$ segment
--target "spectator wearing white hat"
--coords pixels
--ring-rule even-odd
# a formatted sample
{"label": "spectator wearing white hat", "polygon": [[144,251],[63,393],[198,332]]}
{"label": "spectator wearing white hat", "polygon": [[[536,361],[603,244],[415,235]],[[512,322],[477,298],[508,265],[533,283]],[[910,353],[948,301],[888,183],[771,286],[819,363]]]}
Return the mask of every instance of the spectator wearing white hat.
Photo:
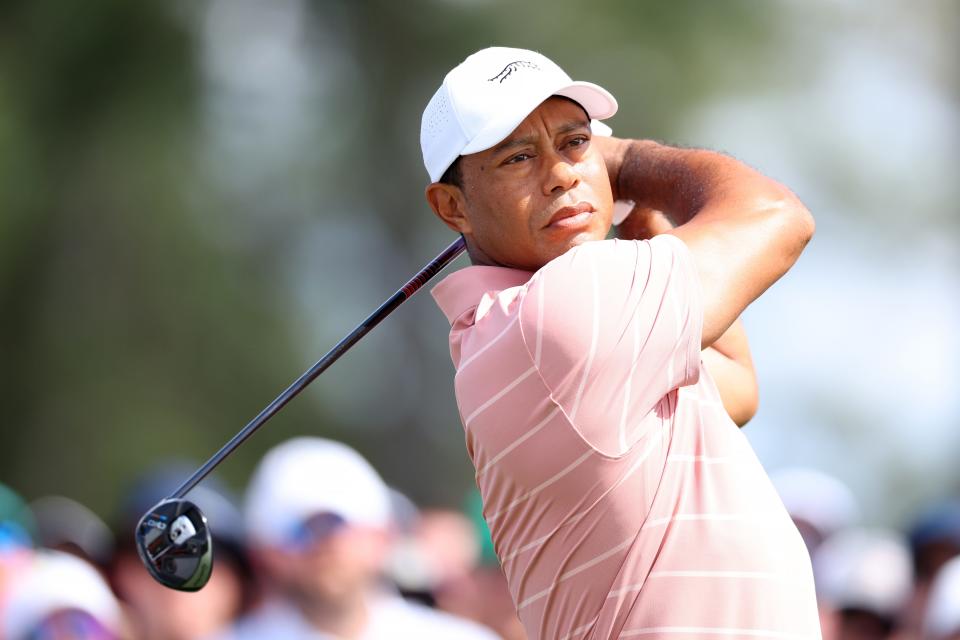
{"label": "spectator wearing white hat", "polygon": [[859,505],[852,491],[841,481],[835,477],[819,470],[806,467],[787,467],[771,473],[771,480],[786,508],[801,534],[811,554],[824,539],[842,530],[856,525],[861,517]]}
{"label": "spectator wearing white hat", "polygon": [[68,553],[49,550],[42,550],[35,553],[28,566],[12,584],[0,617],[0,637],[10,640],[24,640],[38,638],[54,640],[61,638],[75,640],[114,640],[126,637],[126,626],[119,604],[98,571],[85,561]]}
{"label": "spectator wearing white hat", "polygon": [[923,507],[910,525],[908,532],[908,537],[914,565],[914,581],[913,590],[904,616],[903,625],[904,631],[911,638],[922,637],[933,583],[940,570],[950,559],[960,555],[960,499],[950,498],[940,499]]}
{"label": "spectator wearing white hat", "polygon": [[387,487],[371,465],[355,451],[340,443],[318,438],[298,438],[285,442],[268,452],[253,475],[247,491],[244,514],[251,560],[264,585],[265,603],[231,630],[227,638],[242,640],[267,637],[278,640],[325,639],[373,640],[378,639],[429,638],[492,640],[497,637],[483,627],[403,600],[381,580],[391,545],[391,505]]}
{"label": "spectator wearing white hat", "polygon": [[941,567],[934,580],[928,601],[924,621],[924,640],[960,640],[960,555],[949,561]]}
{"label": "spectator wearing white hat", "polygon": [[190,492],[190,501],[195,503],[207,517],[213,540],[213,572],[207,585],[199,592],[187,593],[167,588],[154,580],[144,567],[135,545],[133,533],[141,516],[165,496],[169,496],[197,465],[188,461],[165,460],[148,469],[132,481],[122,501],[116,522],[117,542],[108,574],[115,592],[126,607],[136,640],[194,640],[208,637],[228,628],[246,609],[253,596],[250,576],[243,550],[243,520],[230,491],[215,478],[209,478]]}
{"label": "spectator wearing white hat", "polygon": [[812,558],[817,591],[821,605],[831,616],[822,622],[824,639],[847,640],[884,640],[897,628],[899,618],[910,594],[913,572],[907,543],[896,532],[879,529],[855,528],[839,532],[828,538],[816,549]]}

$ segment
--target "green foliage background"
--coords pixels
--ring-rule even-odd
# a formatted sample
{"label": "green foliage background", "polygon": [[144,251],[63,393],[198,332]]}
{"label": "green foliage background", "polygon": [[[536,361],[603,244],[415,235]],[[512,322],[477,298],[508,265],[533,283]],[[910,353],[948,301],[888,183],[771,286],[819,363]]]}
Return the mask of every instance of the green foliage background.
{"label": "green foliage background", "polygon": [[[957,103],[957,3],[866,3],[837,13],[830,3],[683,0],[574,3],[451,0],[129,2],[124,0],[8,0],[0,8],[0,479],[29,498],[49,493],[69,495],[109,517],[129,480],[145,465],[173,454],[203,460],[451,238],[426,210],[418,142],[420,112],[448,68],[479,47],[500,44],[543,50],[572,74],[610,87],[622,104],[612,126],[624,135],[698,144],[685,126],[699,105],[722,97],[802,87],[832,62],[817,40],[827,33],[897,32],[899,18],[909,14],[936,46],[922,70]],[[453,400],[445,321],[424,293],[362,343],[221,468],[221,474],[239,489],[266,447],[294,434],[313,433],[344,439],[363,450],[391,482],[423,502],[458,504],[473,481]],[[807,140],[788,150],[837,201],[857,201],[849,186],[862,171]],[[920,219],[931,228],[956,233],[956,208],[948,191],[927,200]],[[875,242],[886,243],[907,225],[896,210],[859,212],[888,231]],[[893,37],[889,47],[912,46]]]}

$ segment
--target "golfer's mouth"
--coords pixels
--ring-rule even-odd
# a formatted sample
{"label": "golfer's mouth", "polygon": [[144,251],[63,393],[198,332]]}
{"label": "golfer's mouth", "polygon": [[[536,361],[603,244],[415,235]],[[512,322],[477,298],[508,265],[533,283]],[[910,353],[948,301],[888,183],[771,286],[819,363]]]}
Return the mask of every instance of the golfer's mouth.
{"label": "golfer's mouth", "polygon": [[562,208],[553,214],[545,228],[550,229],[566,229],[566,230],[578,228],[588,225],[594,213],[594,206],[586,202],[580,202],[575,205]]}

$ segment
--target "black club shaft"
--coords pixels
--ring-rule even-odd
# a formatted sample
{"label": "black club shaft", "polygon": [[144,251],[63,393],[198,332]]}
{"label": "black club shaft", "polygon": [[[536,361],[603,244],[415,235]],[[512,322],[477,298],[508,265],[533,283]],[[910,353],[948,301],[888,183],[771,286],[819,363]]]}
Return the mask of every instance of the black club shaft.
{"label": "black club shaft", "polygon": [[382,304],[360,324],[290,385],[183,483],[170,497],[176,499],[182,498],[220,464],[227,457],[358,341],[405,301],[414,295],[417,291],[464,251],[466,246],[462,235],[416,274],[402,287]]}

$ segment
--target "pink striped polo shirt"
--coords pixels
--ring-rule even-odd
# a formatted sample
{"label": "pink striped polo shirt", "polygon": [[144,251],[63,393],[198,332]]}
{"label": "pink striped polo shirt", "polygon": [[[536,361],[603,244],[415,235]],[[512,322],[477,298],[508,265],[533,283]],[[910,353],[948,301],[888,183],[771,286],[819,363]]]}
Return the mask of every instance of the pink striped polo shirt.
{"label": "pink striped polo shirt", "polygon": [[801,538],[746,439],[724,411],[716,386],[702,367],[700,348],[703,314],[699,281],[687,247],[676,236],[662,235],[648,241],[610,240],[584,243],[533,272],[477,265],[450,274],[432,292],[451,324],[450,349],[456,370],[455,392],[489,527],[518,613],[531,639],[686,638],[743,638],[816,639],[820,634],[809,556]]}

